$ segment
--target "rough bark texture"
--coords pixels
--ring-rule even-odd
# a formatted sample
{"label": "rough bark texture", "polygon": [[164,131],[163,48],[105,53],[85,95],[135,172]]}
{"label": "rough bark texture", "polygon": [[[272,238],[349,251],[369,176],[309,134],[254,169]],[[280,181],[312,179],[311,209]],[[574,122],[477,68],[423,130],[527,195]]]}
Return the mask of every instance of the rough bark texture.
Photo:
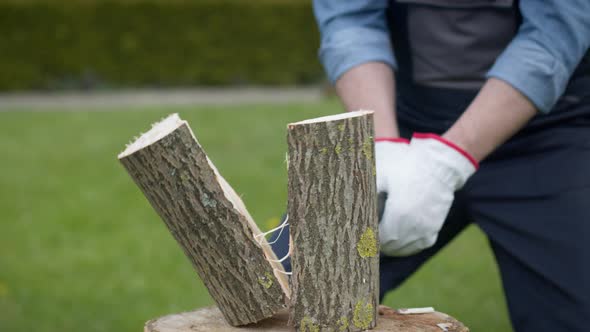
{"label": "rough bark texture", "polygon": [[129,155],[120,155],[120,161],[165,223],[190,260],[229,324],[237,326],[252,323],[272,316],[285,306],[286,299],[283,287],[287,287],[286,278],[281,274],[275,273],[274,269],[283,269],[279,264],[271,264],[267,259],[277,259],[272,250],[263,250],[267,245],[259,246],[253,235],[260,233],[238,196],[218,173],[195,138],[187,123],[178,119],[180,125],[169,134]]}
{"label": "rough bark texture", "polygon": [[[288,310],[283,310],[272,318],[250,325],[238,328],[227,325],[218,309],[214,307],[209,307],[194,311],[166,316],[147,322],[144,329],[145,332],[263,332],[293,332],[293,327],[288,325]],[[378,332],[445,332],[469,332],[468,328],[455,319],[445,314],[436,312],[427,314],[413,315],[402,315],[387,307],[381,307],[377,320],[377,327],[371,331]]]}
{"label": "rough bark texture", "polygon": [[355,112],[350,114],[321,118],[288,125],[288,167],[289,193],[288,210],[291,234],[291,252],[292,271],[291,318],[294,325],[299,331],[360,331],[373,328],[376,322],[379,286],[378,245],[378,230],[372,112]]}

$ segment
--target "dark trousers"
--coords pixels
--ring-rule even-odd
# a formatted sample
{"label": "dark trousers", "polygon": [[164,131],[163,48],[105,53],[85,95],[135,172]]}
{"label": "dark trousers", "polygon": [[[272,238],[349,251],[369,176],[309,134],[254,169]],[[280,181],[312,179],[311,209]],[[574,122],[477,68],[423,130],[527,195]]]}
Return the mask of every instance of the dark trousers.
{"label": "dark trousers", "polygon": [[[574,119],[549,126],[526,130],[515,136],[482,162],[480,168],[456,195],[455,200],[435,245],[415,255],[401,258],[382,257],[380,264],[381,297],[399,285],[471,223],[476,223],[487,235],[500,270],[513,326],[517,332],[561,331],[590,332],[588,320],[590,316],[590,120]],[[288,232],[284,232],[273,247],[280,258],[288,251]],[[412,130],[403,130],[404,136],[409,136]],[[285,266],[290,271],[290,261],[285,261]]]}

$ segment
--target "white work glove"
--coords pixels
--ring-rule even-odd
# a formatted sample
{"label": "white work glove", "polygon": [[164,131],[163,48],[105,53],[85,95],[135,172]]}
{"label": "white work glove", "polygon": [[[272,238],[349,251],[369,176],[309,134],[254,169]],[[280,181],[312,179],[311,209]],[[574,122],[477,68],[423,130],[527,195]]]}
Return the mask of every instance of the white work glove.
{"label": "white work glove", "polygon": [[411,255],[434,245],[454,199],[454,192],[461,188],[478,167],[478,163],[466,152],[451,142],[433,134],[414,134],[410,143],[389,139],[376,139],[376,161],[377,189],[379,193],[388,193],[384,211],[380,222],[379,235],[382,253],[389,256],[404,256]]}

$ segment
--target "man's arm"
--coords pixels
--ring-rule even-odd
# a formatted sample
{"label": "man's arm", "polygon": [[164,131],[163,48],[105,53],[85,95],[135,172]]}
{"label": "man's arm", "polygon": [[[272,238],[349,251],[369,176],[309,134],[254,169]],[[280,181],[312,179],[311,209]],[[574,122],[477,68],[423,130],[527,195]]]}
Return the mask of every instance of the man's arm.
{"label": "man's arm", "polygon": [[355,111],[361,109],[367,109],[375,111],[374,115],[375,137],[386,137],[395,138],[399,137],[399,133],[395,113],[395,83],[393,70],[387,64],[376,62],[371,62],[357,66],[343,74],[336,83],[337,92],[344,106],[347,111]]}
{"label": "man's arm", "polygon": [[466,150],[478,161],[483,159],[497,147],[521,129],[535,114],[537,110],[543,113],[548,113],[564,91],[573,72],[590,45],[590,1],[586,0],[563,1],[559,0],[546,1],[522,0],[520,4],[523,22],[517,35],[498,59],[488,74],[489,79],[476,98],[460,118],[443,136]]}
{"label": "man's arm", "polygon": [[535,106],[523,95],[510,85],[499,79],[491,78],[486,83],[472,103],[452,127],[442,136],[455,143],[465,150],[476,160],[480,161],[517,132],[537,113]]}
{"label": "man's arm", "polygon": [[392,49],[386,15],[389,0],[346,1],[338,0],[313,0],[314,10],[321,36],[320,58],[331,82],[335,84],[339,96],[347,111],[354,111],[360,109],[369,109],[375,111],[375,137],[399,137],[394,113],[395,105],[395,90],[393,69],[397,66]]}

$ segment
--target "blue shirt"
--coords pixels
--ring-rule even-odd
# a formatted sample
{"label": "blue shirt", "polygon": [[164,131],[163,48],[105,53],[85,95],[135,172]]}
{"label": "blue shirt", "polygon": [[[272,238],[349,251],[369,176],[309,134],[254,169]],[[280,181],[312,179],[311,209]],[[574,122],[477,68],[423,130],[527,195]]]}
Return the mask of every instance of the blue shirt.
{"label": "blue shirt", "polygon": [[[563,93],[574,70],[590,46],[590,0],[520,0],[519,7],[522,17],[522,23],[516,35],[488,72],[486,77],[494,77],[505,81],[525,95],[541,112],[548,113]],[[390,65],[395,71],[398,67],[393,51],[387,20],[388,0],[314,0],[314,11],[321,35],[320,59],[332,84],[344,73],[355,66],[368,62],[380,62]]]}

